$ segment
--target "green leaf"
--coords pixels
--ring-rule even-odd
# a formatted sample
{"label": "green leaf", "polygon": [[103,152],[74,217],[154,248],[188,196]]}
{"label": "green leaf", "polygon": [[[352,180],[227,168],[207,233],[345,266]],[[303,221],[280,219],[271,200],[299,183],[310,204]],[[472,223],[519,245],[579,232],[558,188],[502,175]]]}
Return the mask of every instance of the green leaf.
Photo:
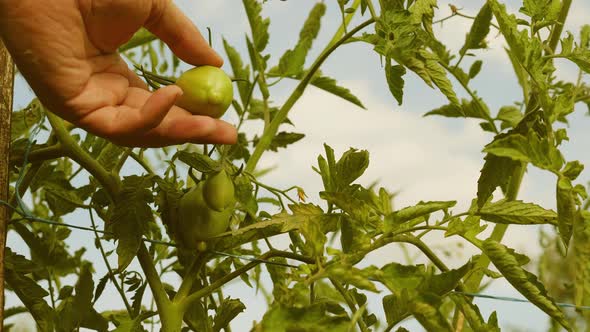
{"label": "green leaf", "polygon": [[341,209],[348,214],[351,218],[362,224],[368,223],[369,215],[372,209],[366,202],[348,193],[334,192],[320,192],[320,198],[325,200]]}
{"label": "green leaf", "polygon": [[441,303],[442,302],[438,296],[427,296],[418,297],[420,298],[411,302],[411,311],[418,322],[428,331],[447,331],[451,332],[454,331],[450,324],[440,311]]}
{"label": "green leaf", "polygon": [[411,314],[410,310],[411,306],[412,298],[410,297],[408,289],[404,289],[397,293],[387,295],[382,299],[382,303],[386,319],[388,325],[395,325],[400,322]]}
{"label": "green leaf", "polygon": [[474,20],[470,30],[466,37],[465,43],[459,52],[462,57],[466,52],[471,49],[478,49],[487,48],[487,44],[485,40],[490,30],[490,26],[493,15],[489,5],[486,2],[481,8]]}
{"label": "green leaf", "polygon": [[[250,71],[249,67],[244,65],[239,52],[234,48],[224,39],[223,40],[224,48],[227,55],[233,72],[234,78],[238,79],[247,80],[250,76]],[[251,87],[250,83],[245,81],[236,81],[236,83],[240,96],[243,105],[245,105],[247,102],[249,91]]]}
{"label": "green leaf", "polygon": [[522,120],[523,116],[521,112],[517,107],[513,106],[505,106],[500,108],[499,113],[498,111],[497,119],[503,121],[503,128],[508,128],[512,127],[512,128],[516,127],[521,120]]}
{"label": "green leaf", "polygon": [[483,151],[493,154],[500,157],[506,157],[516,161],[530,162],[537,167],[551,171],[555,173],[559,172],[564,162],[563,158],[559,150],[546,138],[542,138],[533,131],[529,131],[529,135],[525,136],[520,134],[510,134],[496,139],[485,147]]}
{"label": "green leaf", "polygon": [[506,40],[511,50],[511,54],[520,60],[527,54],[526,49],[528,38],[527,31],[519,31],[516,16],[507,14],[505,5],[500,3],[496,0],[488,0],[487,4],[489,5],[500,27],[500,31]]}
{"label": "green leaf", "polygon": [[461,220],[460,218],[454,218],[449,222],[448,229],[445,233],[445,238],[453,235],[461,235],[469,239],[473,239],[480,233],[484,231],[488,227],[485,225],[480,225],[480,219],[478,216],[470,215],[465,218],[465,220]]}
{"label": "green leaf", "polygon": [[149,223],[154,221],[152,211],[149,205],[153,200],[153,195],[151,189],[153,185],[153,178],[149,176],[142,177],[133,175],[125,178],[122,182],[122,190],[115,202],[112,219],[108,225],[118,242],[117,250],[118,260],[118,270],[121,271],[125,269],[135,256],[142,242],[143,235],[147,232]]}
{"label": "green leaf", "polygon": [[490,259],[496,267],[504,276],[509,283],[530,301],[554,319],[566,329],[571,330],[569,323],[564,314],[549,295],[542,284],[537,280],[536,276],[522,268],[516,257],[511,250],[502,244],[490,239],[483,242],[483,251]]}
{"label": "green leaf", "polygon": [[54,332],[54,310],[42,299],[49,294],[32,279],[24,275],[8,269],[5,270],[5,281],[13,292],[17,295],[19,299],[26,307],[35,320],[35,321],[40,332]]}
{"label": "green leaf", "polygon": [[459,101],[456,95],[452,85],[448,78],[444,68],[440,65],[436,56],[429,54],[425,52],[421,52],[423,56],[427,54],[425,64],[425,68],[430,78],[439,89],[447,98],[451,103],[458,105]]}
{"label": "green leaf", "polygon": [[[297,142],[305,137],[305,135],[300,133],[284,132],[278,132],[273,138],[270,144],[268,149],[275,152],[280,148],[285,148],[290,145]],[[254,142],[255,146],[257,143],[257,139]]]}
{"label": "green leaf", "polygon": [[481,172],[480,178],[478,180],[477,203],[480,208],[486,203],[498,186],[504,188],[507,184],[515,170],[521,163],[506,157],[501,157],[488,153],[485,157],[485,162]]}
{"label": "green leaf", "polygon": [[366,150],[359,150],[351,148],[344,153],[335,165],[336,175],[336,180],[338,183],[340,188],[344,188],[359,178],[365,171],[368,167],[369,163],[369,152]]}
{"label": "green leaf", "polygon": [[136,47],[144,45],[158,38],[148,30],[144,28],[139,29],[129,41],[123,45],[119,47],[118,51],[122,53],[123,52],[127,51]]}
{"label": "green leaf", "polygon": [[468,75],[469,78],[472,79],[476,77],[479,73],[481,70],[483,62],[481,60],[477,60],[473,62],[473,63],[470,67]]}
{"label": "green leaf", "polygon": [[370,268],[365,269],[361,269],[355,268],[351,266],[347,266],[342,264],[334,264],[326,268],[325,272],[332,278],[336,279],[345,284],[351,285],[359,289],[371,291],[377,293],[378,291],[374,283],[370,279],[375,276],[374,269]]}
{"label": "green leaf", "polygon": [[415,265],[404,265],[394,262],[386,265],[381,268],[382,274],[376,278],[387,287],[393,294],[401,294],[403,290],[416,290],[426,277],[426,270],[425,266],[421,264]]}
{"label": "green leaf", "polygon": [[[335,80],[327,76],[324,76],[320,73],[316,73],[311,79],[310,84],[320,89],[330,93],[345,100],[350,102],[355,105],[363,109],[366,109],[360,100],[348,89],[344,87],[339,86]],[[299,75],[294,78],[302,79],[304,75]]]}
{"label": "green leaf", "polygon": [[557,212],[558,222],[558,228],[560,236],[566,248],[568,247],[577,215],[577,209],[574,190],[571,181],[565,177],[560,177],[557,182],[556,189]]}
{"label": "green leaf", "polygon": [[477,101],[472,100],[470,101],[463,99],[460,104],[448,104],[441,107],[433,110],[425,114],[424,116],[437,115],[448,117],[458,117],[475,118],[487,120],[490,119],[489,111],[481,99]]}
{"label": "green leaf", "polygon": [[30,129],[41,121],[43,114],[43,107],[37,98],[34,98],[29,104],[28,106],[21,110],[11,113],[11,142],[19,138],[28,133]]}
{"label": "green leaf", "polygon": [[317,3],[312,9],[300,32],[298,41],[294,49],[286,51],[280,58],[278,68],[271,69],[271,73],[276,73],[281,76],[287,76],[296,75],[302,73],[306,58],[314,40],[317,36],[319,32],[321,19],[325,13],[326,9],[326,5],[323,3]]}
{"label": "green leaf", "polygon": [[386,61],[385,74],[389,89],[391,93],[394,97],[398,103],[398,105],[402,105],[403,99],[404,80],[403,77],[406,73],[405,67],[400,65],[396,65],[392,66],[390,61]]}
{"label": "green leaf", "polygon": [[517,200],[513,201],[505,200],[501,200],[496,202],[484,205],[476,214],[485,220],[497,223],[506,224],[535,225],[533,224],[548,224],[557,225],[557,214],[553,211],[545,209],[535,204],[522,202]]}
{"label": "green leaf", "polygon": [[311,332],[324,330],[328,330],[332,332],[349,332],[349,321],[348,317],[336,316],[329,315],[327,311],[327,305],[319,303],[306,307],[299,308],[276,305],[270,308],[265,314],[259,325],[254,328],[255,331],[270,332],[288,332],[292,331]]}
{"label": "green leaf", "polygon": [[214,322],[213,331],[218,332],[222,329],[228,326],[231,321],[240,313],[244,311],[246,307],[240,300],[227,298],[224,299],[219,308],[215,317]]}
{"label": "green leaf", "polygon": [[97,160],[107,171],[112,171],[119,162],[119,160],[125,152],[125,149],[121,147],[110,142],[106,146],[102,148],[98,157]]}
{"label": "green leaf", "polygon": [[193,153],[186,151],[177,151],[176,156],[179,160],[198,171],[204,173],[208,173],[217,172],[221,169],[221,165],[219,162],[212,159],[206,155],[198,153]]}
{"label": "green leaf", "polygon": [[397,226],[414,219],[429,216],[431,213],[436,212],[441,210],[445,210],[456,205],[456,201],[431,201],[427,202],[419,202],[417,205],[404,208],[394,212],[386,217],[385,221],[384,230],[386,232],[390,231],[396,228]]}
{"label": "green leaf", "polygon": [[256,52],[262,52],[266,47],[268,43],[269,37],[268,27],[270,23],[270,18],[263,19],[261,15],[262,10],[262,6],[260,2],[256,0],[243,0],[244,7],[246,12],[251,29],[252,30],[253,44],[255,47]]}
{"label": "green leaf", "polygon": [[493,324],[493,320],[490,319],[490,323],[486,323],[478,307],[467,296],[455,293],[449,294],[449,296],[455,303],[460,309],[473,331],[490,332],[500,332],[500,329],[497,324]]}

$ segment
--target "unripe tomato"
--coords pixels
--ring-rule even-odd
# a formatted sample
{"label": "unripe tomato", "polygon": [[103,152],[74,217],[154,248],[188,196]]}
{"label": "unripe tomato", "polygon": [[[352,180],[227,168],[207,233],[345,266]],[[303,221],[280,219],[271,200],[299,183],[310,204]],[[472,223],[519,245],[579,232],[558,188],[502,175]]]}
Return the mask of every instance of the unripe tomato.
{"label": "unripe tomato", "polygon": [[234,196],[235,190],[233,182],[229,175],[223,170],[219,172],[211,175],[204,181],[203,191],[204,199],[210,208],[217,211],[222,211],[235,203],[235,199]]}
{"label": "unripe tomato", "polygon": [[233,89],[231,79],[220,68],[212,66],[201,66],[189,70],[183,73],[175,83],[178,86],[183,90],[183,95],[177,100],[176,105],[181,107],[196,115],[204,115],[219,118],[225,113],[233,99]]}
{"label": "unripe tomato", "polygon": [[182,196],[179,202],[178,209],[178,234],[185,246],[196,249],[201,241],[205,241],[227,230],[230,222],[230,218],[233,211],[233,206],[221,211],[216,211],[209,208],[203,197],[203,182],[199,182],[198,184]]}

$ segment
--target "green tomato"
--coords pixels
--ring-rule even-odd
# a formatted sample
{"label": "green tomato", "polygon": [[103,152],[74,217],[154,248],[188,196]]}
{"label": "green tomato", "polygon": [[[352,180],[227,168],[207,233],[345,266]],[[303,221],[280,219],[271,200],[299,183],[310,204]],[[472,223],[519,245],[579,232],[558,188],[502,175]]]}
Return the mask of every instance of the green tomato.
{"label": "green tomato", "polygon": [[222,211],[235,203],[235,199],[234,196],[235,190],[233,182],[230,176],[223,170],[211,175],[204,182],[203,190],[204,200],[211,209],[218,211]]}
{"label": "green tomato", "polygon": [[178,86],[183,90],[183,95],[177,100],[176,105],[181,107],[196,115],[204,115],[216,118],[220,118],[228,108],[233,99],[233,88],[231,80],[220,68],[212,66],[201,66],[189,70],[183,73],[175,83]]}
{"label": "green tomato", "polygon": [[179,202],[178,209],[178,235],[186,247],[193,248],[198,248],[200,242],[208,240],[226,231],[230,223],[230,219],[233,211],[233,205],[222,211],[217,211],[210,209],[203,197],[203,182],[199,182],[198,184],[182,196]]}

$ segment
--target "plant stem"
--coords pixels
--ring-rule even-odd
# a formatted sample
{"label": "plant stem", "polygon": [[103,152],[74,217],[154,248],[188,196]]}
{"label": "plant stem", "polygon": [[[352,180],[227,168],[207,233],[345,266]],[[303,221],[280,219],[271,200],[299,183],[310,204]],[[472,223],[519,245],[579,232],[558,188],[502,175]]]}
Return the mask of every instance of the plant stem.
{"label": "plant stem", "polygon": [[114,199],[118,196],[120,189],[119,179],[109,172],[77,144],[64,126],[63,120],[56,115],[48,111],[46,114],[50,123],[53,128],[55,133],[63,148],[66,156],[71,158],[83,167],[99,181],[105,188],[111,198]]}
{"label": "plant stem", "polygon": [[144,243],[142,243],[138,251],[137,257],[142,268],[146,276],[147,281],[153,294],[154,300],[158,309],[162,325],[161,332],[180,332],[183,318],[186,307],[182,308],[171,302],[160,280],[158,273],[155,268],[152,258],[147,249]]}
{"label": "plant stem", "polygon": [[563,0],[562,7],[557,20],[552,30],[549,38],[550,40],[548,45],[553,54],[554,53],[563,31],[564,25],[568,15],[571,6],[572,0]]}
{"label": "plant stem", "polygon": [[182,282],[174,298],[173,302],[177,303],[181,301],[189,295],[195,280],[198,278],[198,274],[206,262],[206,260],[203,253],[199,252],[191,264],[188,270],[184,273]]}
{"label": "plant stem", "polygon": [[[28,156],[28,161],[32,163],[35,162],[48,160],[55,159],[63,157],[65,153],[60,143],[57,143],[50,146],[35,149],[31,149],[31,150]],[[10,157],[10,165],[19,165],[23,163],[24,157],[23,155],[14,155]]]}
{"label": "plant stem", "polygon": [[[342,296],[347,304],[353,315],[357,310],[357,309],[352,299],[345,288],[338,281],[333,278],[329,278],[329,279],[332,284],[336,289]],[[357,323],[361,331],[364,332],[368,331],[367,327],[362,318],[357,321]]]}
{"label": "plant stem", "polygon": [[255,170],[256,166],[262,155],[268,148],[277,132],[279,127],[286,117],[294,105],[302,95],[314,75],[330,54],[349,38],[367,26],[375,22],[375,21],[372,17],[349,32],[320,55],[301,81],[283,105],[265,130],[263,135],[257,145],[246,165],[245,171],[251,173]]}

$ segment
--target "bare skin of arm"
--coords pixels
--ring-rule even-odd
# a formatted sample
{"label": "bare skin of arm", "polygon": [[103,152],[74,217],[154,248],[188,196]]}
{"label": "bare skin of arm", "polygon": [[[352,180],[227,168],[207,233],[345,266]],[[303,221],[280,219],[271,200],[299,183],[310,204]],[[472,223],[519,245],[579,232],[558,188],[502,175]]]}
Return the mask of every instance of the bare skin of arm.
{"label": "bare skin of arm", "polygon": [[128,41],[140,27],[145,27],[165,42],[180,59],[192,65],[206,65],[221,66],[223,61],[217,53],[211,49],[196,27],[176,6],[171,0],[0,0],[0,34],[20,71],[40,100],[50,111],[93,134],[109,139],[119,145],[137,147],[158,147],[184,143],[208,143],[231,144],[236,142],[237,130],[227,122],[209,117],[193,115],[187,111],[173,104],[182,92],[179,87],[172,85],[150,93],[144,82],[132,71],[116,51],[118,47]]}

